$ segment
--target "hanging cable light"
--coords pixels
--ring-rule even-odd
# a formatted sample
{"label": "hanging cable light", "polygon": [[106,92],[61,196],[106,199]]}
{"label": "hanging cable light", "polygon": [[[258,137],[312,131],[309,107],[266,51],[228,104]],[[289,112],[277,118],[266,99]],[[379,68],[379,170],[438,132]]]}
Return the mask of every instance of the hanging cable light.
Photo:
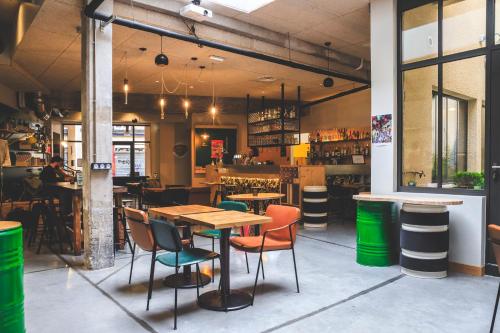
{"label": "hanging cable light", "polygon": [[[328,88],[333,87],[334,83],[334,82],[333,78],[329,77],[326,77],[323,82],[323,86]],[[324,44],[327,48],[327,57],[328,67],[328,71],[330,71],[330,50],[331,42],[325,42],[325,44]]]}
{"label": "hanging cable light", "polygon": [[169,60],[167,56],[163,53],[162,44],[163,36],[160,36],[161,40],[161,45],[160,54],[158,54],[155,58],[155,63],[156,65],[161,67],[166,66],[169,64]]}
{"label": "hanging cable light", "polygon": [[166,99],[164,95],[164,83],[163,70],[161,73],[161,91],[159,103],[160,105],[160,119],[163,120],[165,119],[165,113]]}
{"label": "hanging cable light", "polygon": [[125,60],[125,77],[123,83],[123,88],[125,99],[124,104],[127,105],[128,103],[129,84],[128,77],[128,62],[127,51],[125,51],[125,56],[124,54]]}
{"label": "hanging cable light", "polygon": [[210,110],[210,112],[212,116],[213,124],[215,123],[215,117],[217,112],[217,108],[215,102],[215,88],[214,69],[214,64],[212,63],[211,71],[212,81],[212,104]]}
{"label": "hanging cable light", "polygon": [[[185,113],[185,118],[188,119],[189,113],[188,113],[190,105],[190,102],[188,98],[188,91],[187,72],[187,68],[188,64],[186,64],[185,71],[185,78],[184,82],[185,86],[185,94],[183,104],[184,109]],[[193,57],[192,59],[194,59]]]}

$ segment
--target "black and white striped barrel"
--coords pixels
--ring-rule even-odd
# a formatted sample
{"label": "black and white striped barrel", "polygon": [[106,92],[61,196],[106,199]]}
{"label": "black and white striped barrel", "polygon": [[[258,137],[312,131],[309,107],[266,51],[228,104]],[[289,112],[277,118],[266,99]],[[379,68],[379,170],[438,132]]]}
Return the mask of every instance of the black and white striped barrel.
{"label": "black and white striped barrel", "polygon": [[402,273],[412,276],[422,278],[443,278],[447,276],[448,264],[449,234],[449,213],[445,206],[435,206],[421,205],[403,204],[400,217],[401,227],[400,243],[401,247],[400,260],[401,269]]}
{"label": "black and white striped barrel", "polygon": [[315,229],[320,228],[326,229],[327,225],[328,199],[327,186],[305,186],[302,193],[302,205],[304,228],[313,228]]}

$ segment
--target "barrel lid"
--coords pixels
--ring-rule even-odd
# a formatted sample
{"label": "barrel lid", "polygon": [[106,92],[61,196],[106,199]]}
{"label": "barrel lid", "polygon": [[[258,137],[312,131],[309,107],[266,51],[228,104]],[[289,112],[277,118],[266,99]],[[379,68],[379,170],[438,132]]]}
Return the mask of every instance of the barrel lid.
{"label": "barrel lid", "polygon": [[12,221],[0,221],[0,232],[5,231],[16,228],[21,227],[21,223],[20,222]]}
{"label": "barrel lid", "polygon": [[327,187],[325,186],[304,186],[304,191],[309,192],[322,192],[327,191]]}

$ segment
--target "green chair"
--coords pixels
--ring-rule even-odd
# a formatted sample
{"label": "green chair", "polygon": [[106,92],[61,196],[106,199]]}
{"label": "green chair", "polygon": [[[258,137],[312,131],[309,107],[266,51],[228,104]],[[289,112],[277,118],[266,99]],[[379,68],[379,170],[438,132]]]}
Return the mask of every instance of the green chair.
{"label": "green chair", "polygon": [[[199,263],[219,258],[219,254],[214,252],[199,248],[183,248],[182,241],[177,228],[172,222],[151,219],[150,223],[154,240],[154,244],[152,258],[148,293],[147,306],[146,310],[149,310],[149,303],[152,295],[152,291],[154,276],[155,262],[157,261],[162,264],[170,267],[174,267],[177,275],[180,267],[190,265],[196,265],[197,279],[197,298],[199,298],[199,286],[201,282],[201,276],[199,267]],[[177,287],[175,287],[174,324],[174,329],[177,329]],[[156,256],[157,248],[170,252]]]}
{"label": "green chair", "polygon": [[[230,210],[243,212],[247,212],[248,208],[246,204],[242,202],[232,201],[223,201],[216,207],[225,210]],[[212,251],[214,251],[215,239],[221,239],[221,230],[206,229],[198,232],[194,232],[194,235],[207,238],[211,238],[212,242]],[[214,267],[214,260],[212,260],[212,282],[214,282],[214,274],[215,276]],[[243,235],[244,237],[244,231],[242,227],[241,235],[237,233],[232,233],[231,236],[236,237]],[[246,263],[247,269],[247,273],[249,273],[249,267],[247,253],[245,252]]]}

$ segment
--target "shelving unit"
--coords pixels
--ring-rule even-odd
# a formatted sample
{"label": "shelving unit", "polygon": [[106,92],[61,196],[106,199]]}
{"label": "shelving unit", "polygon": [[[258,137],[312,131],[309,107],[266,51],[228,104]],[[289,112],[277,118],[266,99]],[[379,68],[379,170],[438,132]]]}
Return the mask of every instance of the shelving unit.
{"label": "shelving unit", "polygon": [[300,114],[301,101],[300,92],[300,85],[297,89],[297,100],[291,103],[285,100],[285,87],[283,83],[281,86],[281,100],[278,106],[276,102],[266,106],[266,100],[262,96],[262,107],[258,110],[250,110],[250,95],[247,95],[247,142],[250,147],[282,147],[300,144]]}

